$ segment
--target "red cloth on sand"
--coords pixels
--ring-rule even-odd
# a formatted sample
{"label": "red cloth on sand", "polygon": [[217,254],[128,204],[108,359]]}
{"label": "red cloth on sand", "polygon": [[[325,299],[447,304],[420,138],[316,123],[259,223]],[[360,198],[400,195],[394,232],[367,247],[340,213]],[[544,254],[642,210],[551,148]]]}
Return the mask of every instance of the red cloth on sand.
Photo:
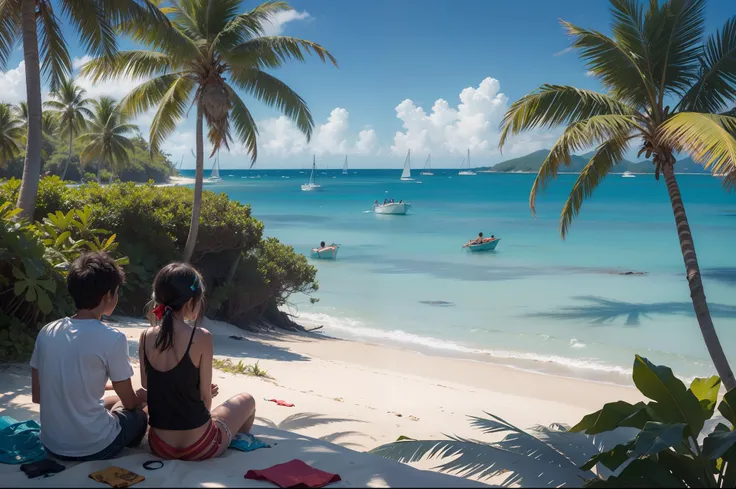
{"label": "red cloth on sand", "polygon": [[286,402],[286,401],[274,399],[265,399],[269,402],[273,402],[275,403],[279,406],[290,407],[294,407],[294,404]]}
{"label": "red cloth on sand", "polygon": [[261,470],[249,470],[245,475],[245,479],[260,480],[267,480],[283,488],[305,487],[310,488],[320,488],[330,483],[340,481],[340,475],[328,473],[312,467],[300,460],[296,459],[286,463],[280,464]]}

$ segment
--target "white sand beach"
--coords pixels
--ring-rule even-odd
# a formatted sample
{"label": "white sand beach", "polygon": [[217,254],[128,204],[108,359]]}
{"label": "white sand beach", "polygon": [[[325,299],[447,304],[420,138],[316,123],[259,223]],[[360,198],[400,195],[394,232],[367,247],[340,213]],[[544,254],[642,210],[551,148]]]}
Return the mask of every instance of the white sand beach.
{"label": "white sand beach", "polygon": [[[216,403],[242,391],[251,393],[258,402],[257,433],[267,436],[292,437],[312,450],[341,451],[334,444],[347,448],[341,460],[357,456],[352,450],[362,452],[404,436],[421,439],[440,439],[445,433],[485,440],[491,439],[469,426],[467,415],[483,416],[485,410],[523,428],[560,422],[572,425],[607,401],[622,399],[632,401],[640,400],[638,392],[632,388],[531,373],[505,367],[465,360],[430,356],[401,349],[329,338],[318,334],[252,334],[221,322],[207,321],[204,325],[214,334],[216,358],[228,358],[248,364],[258,362],[273,379],[266,379],[217,371],[214,380],[221,387]],[[0,414],[22,420],[38,417],[38,406],[30,402],[30,371],[27,366],[6,366],[0,381],[3,393]],[[114,325],[127,334],[130,352],[136,363],[135,386],[139,385],[137,362],[137,343],[145,321],[127,318],[116,318]],[[377,485],[407,485],[394,463],[366,455],[372,464],[399,478],[392,484],[382,479]],[[282,399],[295,405],[291,408],[278,406],[263,399]],[[133,462],[150,455],[141,449],[131,456]],[[73,483],[68,470],[63,479],[57,475],[56,483]],[[260,453],[259,458],[275,464],[297,457],[273,460]],[[161,484],[182,484],[178,476],[174,479],[158,480]],[[319,443],[295,435],[303,435],[329,443],[318,450]],[[425,485],[446,484],[447,480],[430,478]],[[253,455],[230,451],[226,457],[246,456],[253,460]],[[335,471],[323,461],[316,460],[319,469]],[[365,485],[367,481],[355,479],[348,486]],[[437,462],[421,462],[419,467],[432,468]],[[23,474],[17,474],[17,483],[26,485]],[[10,471],[6,465],[1,471],[6,474]],[[292,450],[296,445],[283,443]],[[191,480],[203,480],[201,474]],[[452,479],[453,485],[463,482]],[[238,341],[229,336],[243,337]]]}

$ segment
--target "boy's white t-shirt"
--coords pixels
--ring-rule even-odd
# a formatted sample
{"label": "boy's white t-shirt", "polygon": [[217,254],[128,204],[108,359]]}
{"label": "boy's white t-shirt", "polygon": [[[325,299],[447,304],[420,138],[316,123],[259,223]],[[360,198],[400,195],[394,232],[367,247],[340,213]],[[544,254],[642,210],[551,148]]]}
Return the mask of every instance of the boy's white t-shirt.
{"label": "boy's white t-shirt", "polygon": [[92,455],[108,447],[121,431],[118,419],[105,409],[102,400],[108,378],[114,382],[125,381],[133,376],[133,369],[129,361],[127,339],[123,333],[96,320],[80,320],[67,317],[48,324],[38,334],[30,364],[38,371],[40,390],[41,441],[52,453],[72,457],[82,457]]}

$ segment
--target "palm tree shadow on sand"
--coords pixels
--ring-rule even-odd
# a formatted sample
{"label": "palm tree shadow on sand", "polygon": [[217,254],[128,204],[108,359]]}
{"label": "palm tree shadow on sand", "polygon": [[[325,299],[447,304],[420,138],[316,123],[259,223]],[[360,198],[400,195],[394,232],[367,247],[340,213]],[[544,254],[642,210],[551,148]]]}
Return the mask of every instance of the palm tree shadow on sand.
{"label": "palm tree shadow on sand", "polygon": [[[642,318],[651,319],[650,315],[656,314],[665,315],[694,316],[692,302],[670,302],[648,303],[637,303],[613,300],[595,296],[574,296],[574,300],[588,302],[583,305],[561,307],[554,311],[533,313],[527,314],[526,317],[532,317],[565,320],[586,320],[595,325],[604,325],[609,324],[618,319],[625,318],[624,325],[633,327],[641,325]],[[712,318],[736,318],[736,306],[713,303],[708,303]]]}

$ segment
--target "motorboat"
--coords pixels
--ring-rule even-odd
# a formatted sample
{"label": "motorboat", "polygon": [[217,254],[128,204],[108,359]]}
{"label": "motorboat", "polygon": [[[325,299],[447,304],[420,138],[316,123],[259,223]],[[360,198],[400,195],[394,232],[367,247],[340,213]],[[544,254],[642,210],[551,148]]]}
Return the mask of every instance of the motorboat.
{"label": "motorboat", "polygon": [[635,178],[636,175],[633,173],[629,171],[625,171],[622,175],[622,178]]}
{"label": "motorboat", "polygon": [[388,202],[384,204],[374,204],[373,209],[376,214],[393,215],[406,215],[412,206],[408,203],[402,202]]}
{"label": "motorboat", "polygon": [[329,259],[333,260],[336,259],[337,255],[340,245],[332,243],[334,244],[320,248],[311,248],[311,257],[315,259]]}

